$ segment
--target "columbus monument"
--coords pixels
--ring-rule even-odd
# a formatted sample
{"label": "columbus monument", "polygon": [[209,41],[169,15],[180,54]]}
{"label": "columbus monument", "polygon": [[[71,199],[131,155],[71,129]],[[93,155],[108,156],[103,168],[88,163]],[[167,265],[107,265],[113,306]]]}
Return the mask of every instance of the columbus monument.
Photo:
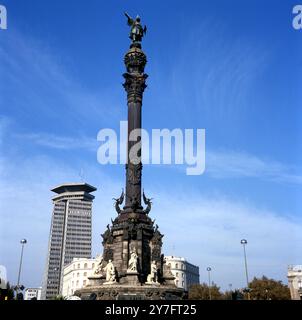
{"label": "columbus monument", "polygon": [[[169,266],[165,264],[164,256],[161,251],[163,235],[149,216],[152,204],[151,199],[147,198],[142,188],[141,140],[133,141],[129,136],[134,129],[140,134],[142,119],[142,107],[143,95],[148,75],[144,73],[145,66],[147,62],[146,56],[142,50],[141,42],[147,30],[146,26],[143,27],[139,16],[133,19],[125,12],[130,30],[131,45],[124,58],[126,71],[123,75],[125,81],[123,85],[127,94],[128,116],[128,131],[127,154],[128,160],[126,166],[126,189],[122,193],[119,198],[115,199],[115,208],[117,215],[102,235],[103,255],[97,258],[97,263],[89,280],[89,284],[74,293],[83,299],[110,300],[117,300],[144,299],[148,300],[161,299],[180,299],[184,297],[183,289],[177,288],[174,282],[174,277],[170,270]],[[133,145],[139,146],[136,153],[131,152]]]}

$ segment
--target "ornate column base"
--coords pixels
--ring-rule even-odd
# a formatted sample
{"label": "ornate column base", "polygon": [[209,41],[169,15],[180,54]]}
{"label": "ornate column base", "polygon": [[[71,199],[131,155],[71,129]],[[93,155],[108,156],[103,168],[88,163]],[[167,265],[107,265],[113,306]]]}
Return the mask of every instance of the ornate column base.
{"label": "ornate column base", "polygon": [[91,299],[91,296],[94,296],[96,300],[160,300],[178,300],[186,298],[186,294],[183,289],[169,286],[165,286],[161,285],[157,286],[153,284],[154,285],[144,285],[134,286],[113,284],[106,286],[86,287],[76,291],[75,295],[80,297],[82,301]]}

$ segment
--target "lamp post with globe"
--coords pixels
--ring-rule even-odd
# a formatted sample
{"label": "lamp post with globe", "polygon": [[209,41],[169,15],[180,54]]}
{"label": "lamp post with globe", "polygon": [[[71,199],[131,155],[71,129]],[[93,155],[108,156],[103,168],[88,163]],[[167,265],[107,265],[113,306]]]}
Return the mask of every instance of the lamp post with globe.
{"label": "lamp post with globe", "polygon": [[208,280],[209,294],[209,300],[211,300],[211,274],[210,274],[212,269],[210,268],[212,267],[207,267],[207,269],[206,269],[208,272]]}
{"label": "lamp post with globe", "polygon": [[18,293],[19,289],[23,290],[24,288],[24,286],[20,286],[20,282],[21,272],[23,257],[24,246],[27,242],[27,240],[25,239],[23,239],[20,241],[21,245],[21,254],[19,267],[18,276],[17,284],[16,289],[16,293],[18,297]]}
{"label": "lamp post with globe", "polygon": [[247,244],[248,243],[246,239],[242,239],[241,242],[242,246],[243,244],[244,258],[245,267],[246,281],[247,284],[246,291],[248,295],[248,299],[250,299],[250,297],[249,290],[250,292],[249,285],[248,269],[247,265],[246,248],[245,248]]}

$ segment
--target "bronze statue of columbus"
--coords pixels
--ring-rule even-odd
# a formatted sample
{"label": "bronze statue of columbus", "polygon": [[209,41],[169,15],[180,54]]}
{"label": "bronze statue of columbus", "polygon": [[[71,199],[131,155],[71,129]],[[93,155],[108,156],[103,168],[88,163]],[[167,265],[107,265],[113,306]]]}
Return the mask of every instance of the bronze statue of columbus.
{"label": "bronze statue of columbus", "polygon": [[146,34],[147,28],[146,26],[142,27],[140,17],[138,16],[134,19],[129,16],[127,12],[124,13],[128,20],[128,25],[131,27],[130,34],[129,38],[131,39],[133,43],[140,42],[141,42],[144,35]]}

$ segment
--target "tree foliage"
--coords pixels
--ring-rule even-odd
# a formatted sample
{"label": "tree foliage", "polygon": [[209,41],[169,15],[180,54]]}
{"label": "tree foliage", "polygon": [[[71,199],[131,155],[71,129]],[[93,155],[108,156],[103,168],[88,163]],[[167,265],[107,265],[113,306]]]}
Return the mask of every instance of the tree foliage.
{"label": "tree foliage", "polygon": [[64,297],[61,295],[56,295],[58,296],[54,296],[53,295],[52,300],[64,300]]}
{"label": "tree foliage", "polygon": [[256,277],[250,282],[249,287],[251,289],[250,294],[250,296],[252,300],[290,300],[290,291],[287,285],[282,284],[282,282],[262,276],[262,278],[256,278]]}
{"label": "tree foliage", "polygon": [[209,291],[209,286],[205,283],[201,283],[203,284],[196,284],[192,285],[189,289],[189,299],[196,300],[210,300],[210,292],[211,294],[211,300],[218,300],[223,299],[223,295],[220,291],[220,289],[216,284],[212,284]]}

